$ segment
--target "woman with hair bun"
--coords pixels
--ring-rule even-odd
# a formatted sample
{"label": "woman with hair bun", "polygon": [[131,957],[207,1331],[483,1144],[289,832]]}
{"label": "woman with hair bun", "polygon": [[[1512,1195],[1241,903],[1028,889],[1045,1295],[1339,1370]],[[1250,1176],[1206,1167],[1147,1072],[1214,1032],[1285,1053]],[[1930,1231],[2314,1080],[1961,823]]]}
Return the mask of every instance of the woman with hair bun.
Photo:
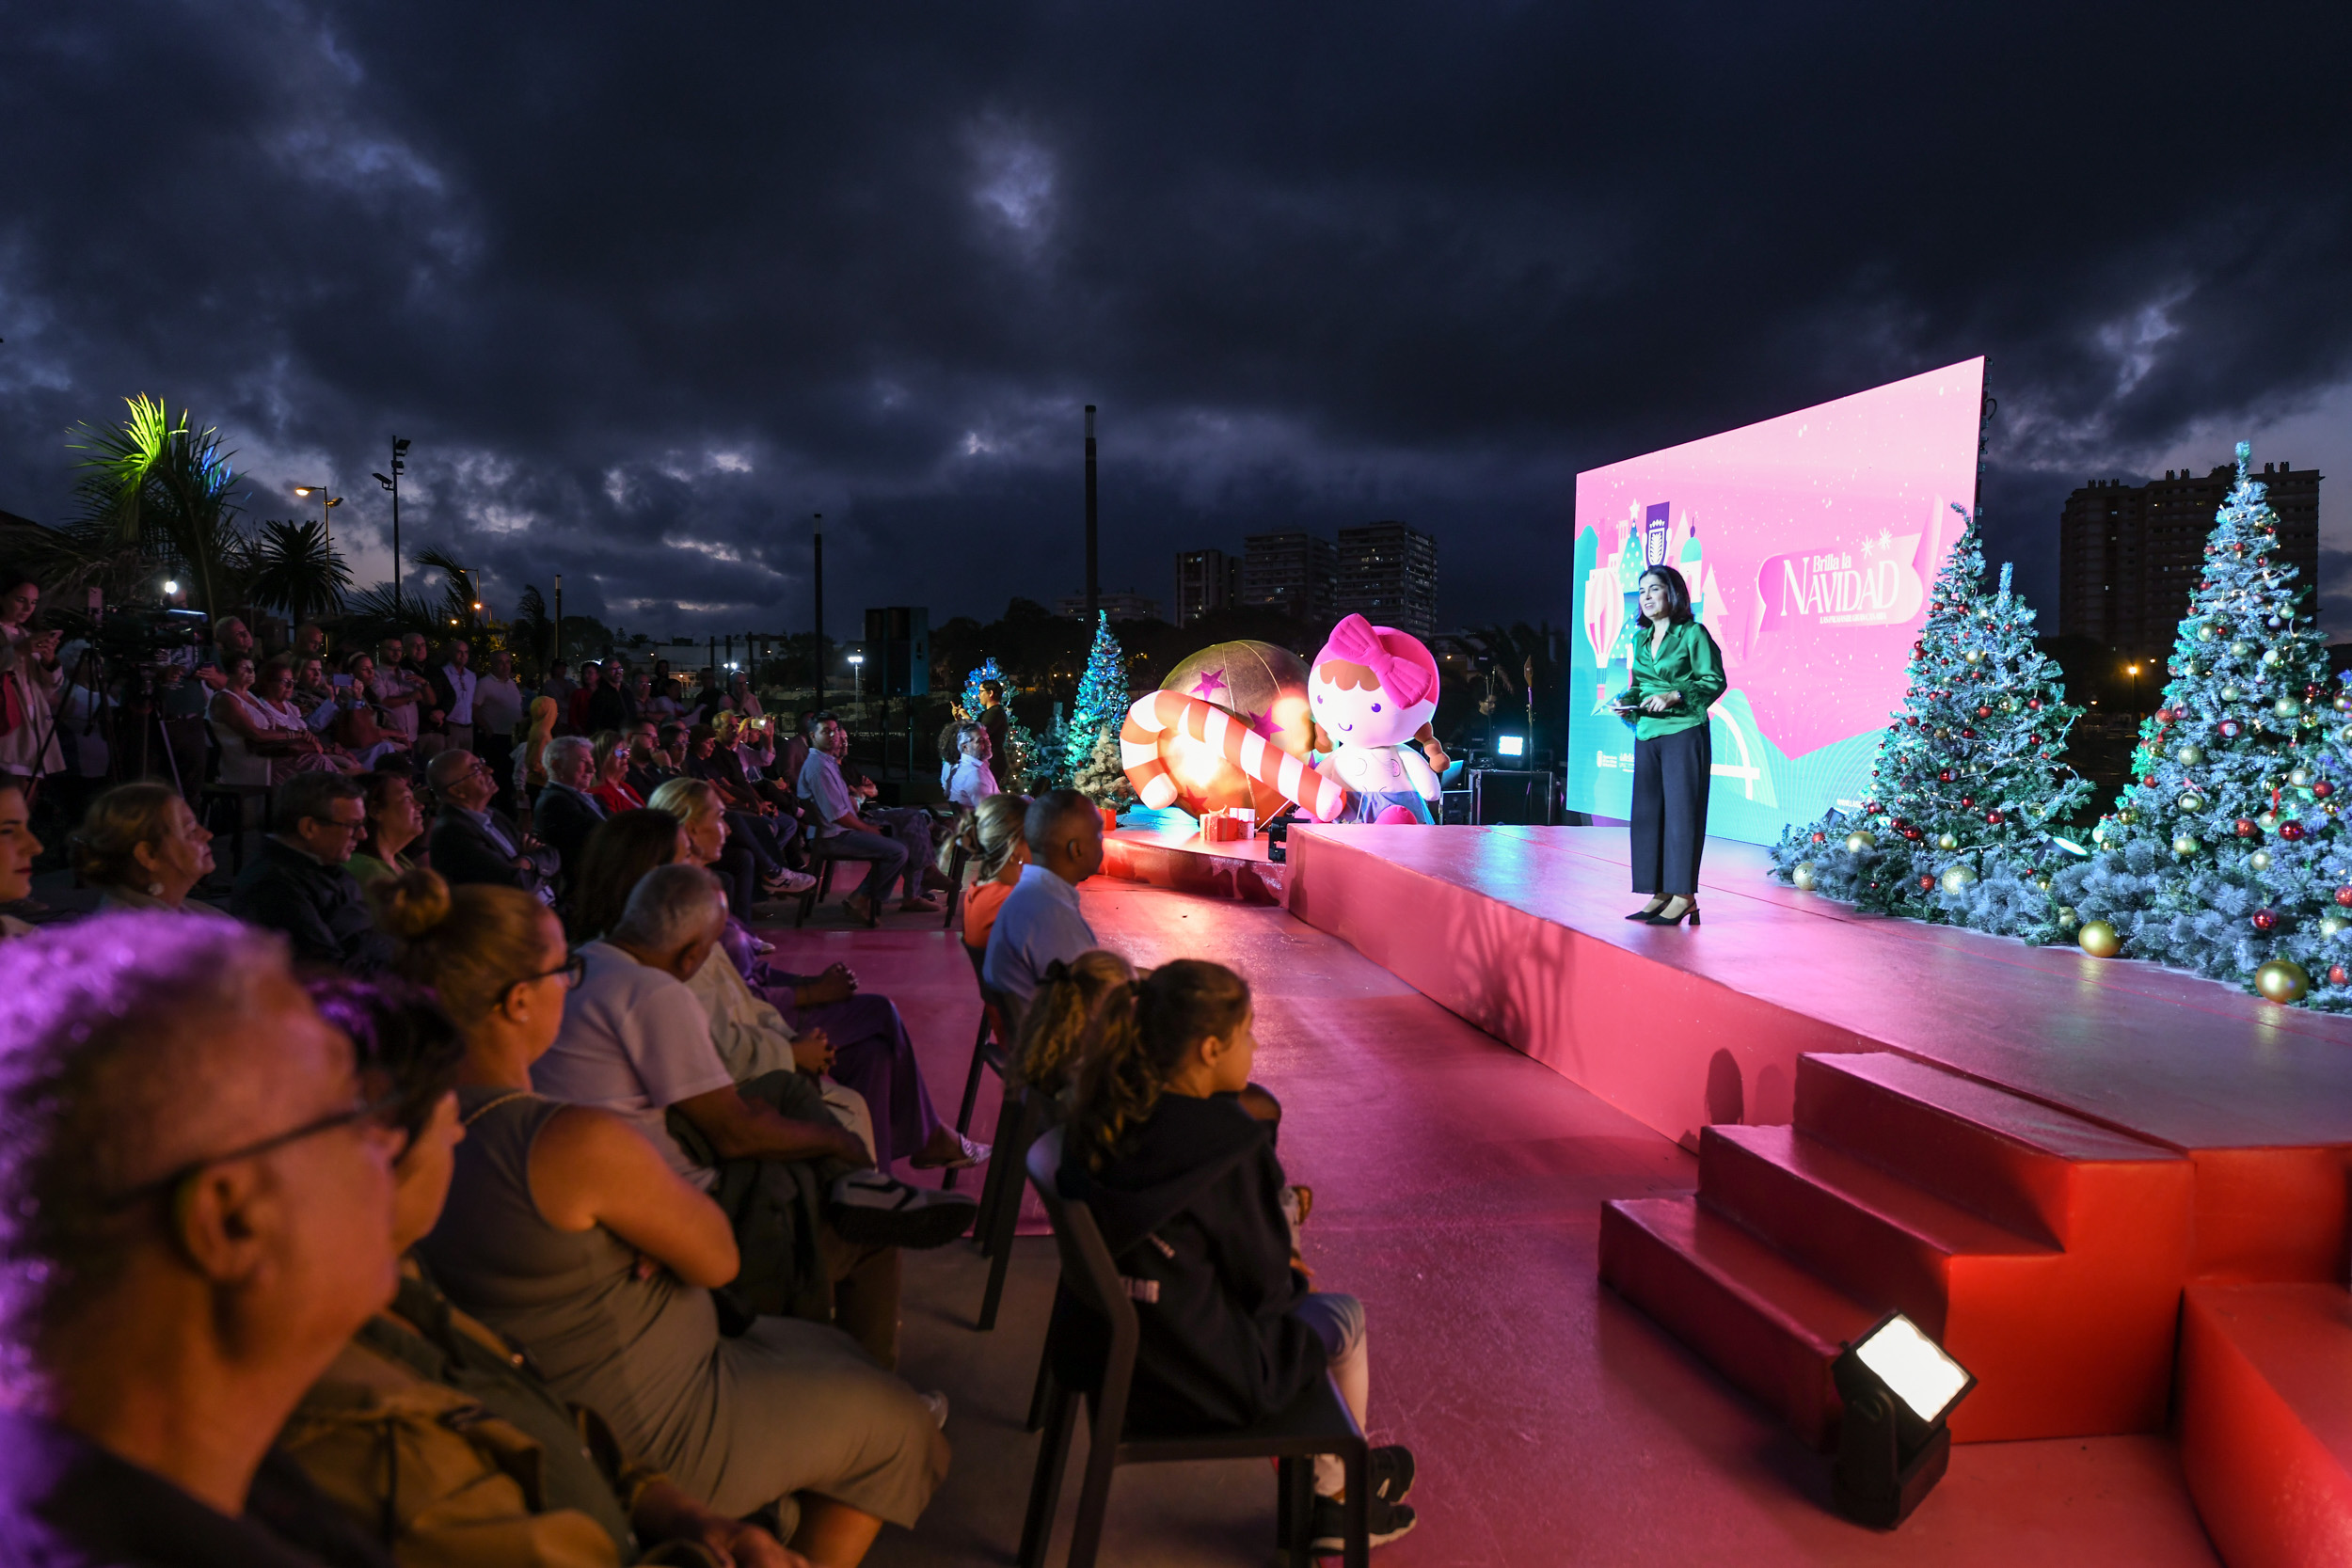
{"label": "woman with hair bun", "polygon": [[416,870],[369,886],[380,925],[397,940],[393,970],[435,990],[466,1041],[457,1091],[465,1138],[456,1148],[448,1204],[416,1251],[453,1302],[524,1348],[563,1398],[602,1412],[626,1445],[721,1513],[739,1518],[791,1497],[801,1505],[792,1547],[822,1564],[856,1564],[885,1522],[912,1527],[945,1473],[948,1452],[932,1412],[909,1386],[874,1365],[848,1336],[825,1323],[761,1317],[738,1338],[722,1338],[710,1291],[734,1279],[740,1262],[728,1219],[716,1203],[676,1173],[633,1125],[605,1109],[546,1100],[532,1091],[530,1067],[553,1044],[580,966],[551,912],[519,890],[481,884],[451,888],[430,870]]}
{"label": "woman with hair bun", "polygon": [[214,870],[213,837],[178,792],[160,783],[139,782],[115,786],[94,800],[70,840],[75,870],[82,883],[101,891],[98,913],[127,910],[156,910],[230,918],[225,912],[188,897],[196,884]]}
{"label": "woman with hair bun", "polygon": [[[1369,1393],[1363,1309],[1356,1297],[1311,1291],[1280,1205],[1284,1182],[1272,1127],[1242,1106],[1255,1051],[1251,992],[1238,974],[1216,963],[1183,958],[1161,966],[1134,985],[1107,985],[1078,1071],[1057,1184],[1064,1196],[1088,1203],[1123,1276],[1137,1283],[1140,1330],[1131,1409],[1144,1423],[1241,1428],[1278,1413],[1327,1371],[1361,1425]],[[1411,1528],[1412,1454],[1400,1445],[1374,1449],[1369,1471],[1372,1544],[1391,1542]],[[1106,1350],[1106,1326],[1064,1289],[1057,1293],[1050,1339],[1065,1386],[1081,1386]],[[1343,1550],[1342,1467],[1335,1456],[1317,1458],[1312,1552]],[[1096,964],[1087,973],[1106,981],[1112,972]]]}

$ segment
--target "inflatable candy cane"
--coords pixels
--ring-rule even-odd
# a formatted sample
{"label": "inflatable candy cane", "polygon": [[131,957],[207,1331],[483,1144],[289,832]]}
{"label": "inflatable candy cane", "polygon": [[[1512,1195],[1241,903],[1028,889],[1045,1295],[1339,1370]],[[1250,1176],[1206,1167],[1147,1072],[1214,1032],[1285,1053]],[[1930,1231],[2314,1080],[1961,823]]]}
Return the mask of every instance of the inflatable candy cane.
{"label": "inflatable candy cane", "polygon": [[1166,740],[1181,735],[1205,745],[1251,778],[1295,802],[1315,820],[1331,821],[1347,808],[1347,791],[1340,784],[1314,771],[1299,758],[1275,747],[1229,712],[1207,702],[1172,691],[1159,689],[1135,702],[1120,733],[1121,764],[1144,805],[1159,810],[1174,802],[1180,793],[1161,750]]}

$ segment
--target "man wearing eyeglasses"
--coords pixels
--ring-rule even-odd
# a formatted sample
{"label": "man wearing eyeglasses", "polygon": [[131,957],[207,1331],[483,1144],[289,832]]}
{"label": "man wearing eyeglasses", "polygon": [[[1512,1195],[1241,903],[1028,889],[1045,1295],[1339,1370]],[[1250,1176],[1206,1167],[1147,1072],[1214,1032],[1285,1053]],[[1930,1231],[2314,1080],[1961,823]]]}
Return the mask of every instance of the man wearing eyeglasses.
{"label": "man wearing eyeglasses", "polygon": [[284,935],[297,962],[339,967],[354,974],[372,974],[389,963],[391,942],[374,926],[358,884],[345,866],[367,827],[363,789],[356,779],[337,773],[298,772],[279,787],[274,807],[275,829],[237,879],[225,907],[240,920]]}
{"label": "man wearing eyeglasses", "polygon": [[0,1145],[0,1341],[11,1346],[13,1404],[0,1416],[0,1559],[9,1562],[260,1568],[386,1561],[269,1449],[298,1399],[396,1287],[391,1166],[398,1140],[357,1073],[349,1041],[321,1017],[291,976],[279,944],[232,925],[129,912],[42,931],[0,949],[0,1098],[11,1132]]}
{"label": "man wearing eyeglasses", "polygon": [[468,751],[448,749],[433,760],[426,775],[440,803],[430,835],[431,864],[452,886],[479,883],[512,886],[551,903],[553,879],[561,863],[555,850],[521,831],[512,818],[491,808],[498,785],[486,766]]}

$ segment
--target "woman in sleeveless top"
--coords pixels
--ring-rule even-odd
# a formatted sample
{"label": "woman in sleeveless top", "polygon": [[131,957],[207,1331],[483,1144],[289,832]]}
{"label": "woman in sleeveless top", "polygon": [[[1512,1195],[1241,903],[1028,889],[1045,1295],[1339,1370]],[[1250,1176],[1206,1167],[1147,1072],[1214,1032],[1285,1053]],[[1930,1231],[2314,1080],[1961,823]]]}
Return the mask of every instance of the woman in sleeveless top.
{"label": "woman in sleeveless top", "polygon": [[946,1470],[947,1449],[930,1411],[909,1386],[873,1364],[846,1335],[828,1325],[762,1317],[740,1338],[722,1338],[710,1289],[734,1277],[739,1260],[728,1221],[714,1202],[677,1175],[634,1127],[604,1110],[547,1101],[532,1093],[529,1066],[553,1043],[577,970],[554,916],[525,894],[492,886],[449,887],[427,869],[372,883],[378,922],[400,942],[394,966],[408,978],[434,986],[467,1039],[459,1093],[465,1129],[445,1212],[417,1251],[454,1304],[524,1347],[564,1398],[600,1410],[624,1443],[717,1510],[738,1517],[788,1495],[801,1503],[793,1547],[822,1565],[858,1563],[884,1521],[911,1527]]}

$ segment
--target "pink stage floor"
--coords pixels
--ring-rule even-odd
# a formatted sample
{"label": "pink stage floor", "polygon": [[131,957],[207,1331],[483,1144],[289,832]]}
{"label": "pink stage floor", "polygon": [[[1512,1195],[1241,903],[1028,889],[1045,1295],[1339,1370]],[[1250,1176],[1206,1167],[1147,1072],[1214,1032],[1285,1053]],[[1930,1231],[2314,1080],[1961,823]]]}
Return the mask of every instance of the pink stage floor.
{"label": "pink stage floor", "polygon": [[[1324,1287],[1361,1294],[1371,1310],[1375,1429],[1413,1444],[1422,1461],[1420,1530],[1379,1555],[1391,1568],[1548,1568],[1551,1565],[1825,1564],[2206,1564],[2216,1560],[2185,1497],[2175,1446],[2158,1435],[1963,1445],[1947,1479],[1896,1535],[1849,1526],[1827,1512],[1825,1463],[1596,1276],[1603,1200],[1688,1194],[1697,1164],[1676,1141],[1455,1016],[1342,941],[1272,908],[1098,879],[1083,890],[1082,905],[1100,939],[1143,964],[1184,954],[1216,958],[1245,973],[1259,997],[1260,1075],[1284,1100],[1283,1160],[1319,1196],[1306,1248]],[[954,1471],[916,1531],[887,1531],[869,1560],[882,1568],[1010,1561],[1036,1445],[1020,1428],[1056,1272],[1048,1240],[1023,1239],[997,1330],[972,1331],[985,1266],[961,1245],[908,1259],[905,1371],[953,1397]],[[1134,1568],[1270,1561],[1274,1484],[1266,1466],[1242,1464],[1124,1473],[1115,1486],[1104,1561]],[[790,964],[812,970],[839,958],[906,1007],[935,1101],[954,1103],[977,1009],[968,966],[934,922],[896,917],[879,933],[824,926],[771,934]],[[1745,949],[1732,898],[1709,889],[1709,945]],[[1624,895],[1597,855],[1595,911],[1620,911]],[[1559,855],[1526,842],[1487,847],[1494,856]],[[1660,947],[1678,933],[1643,930],[1628,940]],[[1904,983],[1883,978],[1893,1016]]]}

